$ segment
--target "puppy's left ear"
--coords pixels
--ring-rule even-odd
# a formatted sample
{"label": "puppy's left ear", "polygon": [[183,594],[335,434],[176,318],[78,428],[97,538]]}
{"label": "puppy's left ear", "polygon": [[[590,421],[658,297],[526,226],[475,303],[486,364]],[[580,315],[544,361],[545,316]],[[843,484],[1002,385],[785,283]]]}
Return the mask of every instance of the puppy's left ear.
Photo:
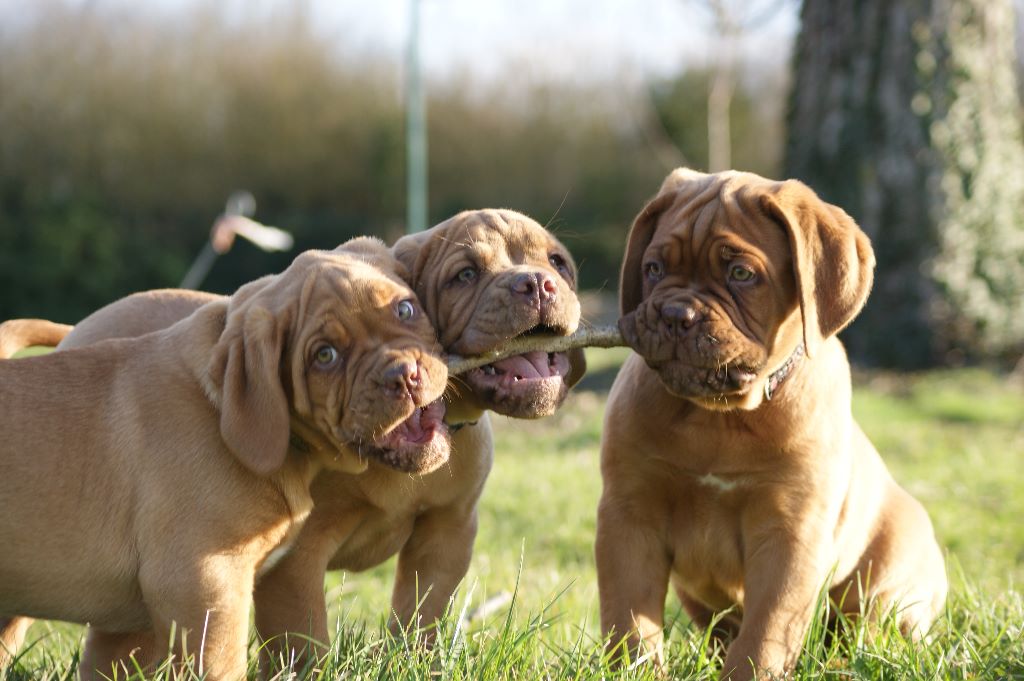
{"label": "puppy's left ear", "polygon": [[290,418],[289,407],[279,370],[284,347],[284,324],[265,308],[256,303],[228,313],[225,329],[213,350],[208,372],[213,383],[220,388],[221,436],[232,453],[249,469],[258,475],[268,475],[282,466],[288,449],[290,436]]}
{"label": "puppy's left ear", "polygon": [[570,366],[569,372],[565,380],[568,387],[572,387],[578,383],[584,376],[587,368],[585,354],[583,348],[574,348],[567,353]]}
{"label": "puppy's left ear", "polygon": [[869,239],[850,216],[841,209],[823,201],[807,186],[795,179],[777,185],[762,196],[762,206],[769,215],[783,226],[788,236],[803,323],[804,344],[808,355],[812,356],[820,342],[842,330],[863,309],[872,285],[875,260]]}

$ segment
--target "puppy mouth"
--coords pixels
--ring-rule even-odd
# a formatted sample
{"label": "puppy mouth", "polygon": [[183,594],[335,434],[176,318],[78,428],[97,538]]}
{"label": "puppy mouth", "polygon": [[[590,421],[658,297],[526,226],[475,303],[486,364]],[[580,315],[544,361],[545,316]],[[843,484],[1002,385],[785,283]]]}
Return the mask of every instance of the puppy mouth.
{"label": "puppy mouth", "polygon": [[[571,369],[568,353],[562,352],[534,351],[500,360],[470,371],[460,377],[488,409],[504,415],[519,418],[537,418],[553,414],[566,396],[568,388],[565,380]],[[544,325],[538,325],[519,335],[561,335],[557,329]]]}
{"label": "puppy mouth", "polygon": [[749,392],[756,381],[759,372],[755,367],[741,363],[723,363],[708,367],[689,364],[679,361],[647,363],[657,371],[664,385],[674,394],[680,397],[713,401],[742,396]]}
{"label": "puppy mouth", "polygon": [[363,442],[359,448],[360,454],[374,459],[385,465],[404,472],[420,474],[431,472],[445,463],[449,459],[451,445],[448,428],[444,421],[445,407],[442,398],[438,399],[426,405],[415,408],[412,414],[369,442]]}
{"label": "puppy mouth", "polygon": [[697,329],[681,335],[665,335],[660,327],[652,328],[638,312],[634,311],[619,319],[619,328],[630,347],[642,357],[650,368],[656,371],[668,391],[674,395],[704,403],[723,403],[749,393],[764,367],[760,358],[709,329]]}
{"label": "puppy mouth", "polygon": [[494,387],[508,393],[525,390],[533,383],[562,380],[569,373],[569,360],[567,354],[563,352],[532,351],[524,354],[506,358],[473,370],[469,373],[475,384],[484,387]]}

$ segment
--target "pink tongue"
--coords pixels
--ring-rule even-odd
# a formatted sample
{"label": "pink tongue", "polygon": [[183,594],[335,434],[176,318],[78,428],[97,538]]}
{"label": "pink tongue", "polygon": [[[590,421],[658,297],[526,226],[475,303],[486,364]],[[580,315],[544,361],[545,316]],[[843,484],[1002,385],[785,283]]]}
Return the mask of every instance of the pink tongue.
{"label": "pink tongue", "polygon": [[398,426],[393,432],[398,435],[410,440],[415,440],[424,433],[422,421],[422,416],[423,412],[419,409],[416,409],[413,414]]}
{"label": "pink tongue", "polygon": [[424,430],[422,420],[422,410],[416,409],[408,418],[388,433],[386,435],[375,438],[374,442],[379,446],[392,447],[396,446],[403,441],[410,441],[415,442],[421,439],[424,434]]}
{"label": "pink tongue", "polygon": [[424,409],[417,408],[406,420],[402,422],[386,435],[375,439],[375,443],[380,446],[395,446],[404,441],[416,443],[424,441],[430,437],[433,430],[440,425],[444,414],[444,409],[439,399]]}
{"label": "pink tongue", "polygon": [[552,376],[547,353],[542,351],[536,351],[494,362],[493,366],[501,372],[525,379],[546,378]]}

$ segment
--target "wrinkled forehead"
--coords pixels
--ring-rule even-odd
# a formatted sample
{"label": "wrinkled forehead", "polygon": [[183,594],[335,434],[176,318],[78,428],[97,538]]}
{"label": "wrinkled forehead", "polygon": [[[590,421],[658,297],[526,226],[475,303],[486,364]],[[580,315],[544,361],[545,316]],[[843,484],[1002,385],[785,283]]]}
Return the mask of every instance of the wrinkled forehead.
{"label": "wrinkled forehead", "polygon": [[461,222],[450,237],[455,247],[466,249],[471,251],[486,261],[506,261],[518,263],[537,258],[545,259],[553,248],[564,251],[564,247],[545,229],[531,219],[515,213],[488,213],[471,217]]}
{"label": "wrinkled forehead", "polygon": [[313,275],[313,285],[318,294],[317,298],[328,304],[335,304],[349,310],[375,310],[390,306],[397,299],[415,297],[410,288],[393,273],[387,273],[372,264],[353,259],[343,263],[333,263],[321,265]]}
{"label": "wrinkled forehead", "polygon": [[732,248],[741,251],[759,254],[770,259],[784,257],[789,253],[788,239],[784,229],[762,208],[762,198],[770,184],[765,182],[748,180],[744,175],[739,174],[726,180],[707,185],[698,193],[677,192],[676,197],[658,218],[654,235],[647,252],[685,251],[700,255],[713,245]]}

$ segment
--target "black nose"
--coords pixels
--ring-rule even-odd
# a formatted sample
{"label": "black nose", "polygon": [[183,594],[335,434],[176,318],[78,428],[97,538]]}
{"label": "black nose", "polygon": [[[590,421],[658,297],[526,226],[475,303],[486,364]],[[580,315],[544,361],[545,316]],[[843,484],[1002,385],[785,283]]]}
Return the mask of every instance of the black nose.
{"label": "black nose", "polygon": [[661,309],[661,318],[671,326],[678,326],[684,329],[689,329],[701,319],[701,315],[692,303],[686,302],[674,302],[663,305]]}
{"label": "black nose", "polygon": [[531,300],[543,302],[549,302],[555,299],[557,295],[557,284],[551,276],[543,272],[535,273],[521,273],[516,275],[511,286],[511,290],[518,295]]}
{"label": "black nose", "polygon": [[420,386],[420,368],[418,363],[413,361],[398,362],[385,370],[383,377],[383,386],[395,397],[401,397],[407,394],[411,394]]}

